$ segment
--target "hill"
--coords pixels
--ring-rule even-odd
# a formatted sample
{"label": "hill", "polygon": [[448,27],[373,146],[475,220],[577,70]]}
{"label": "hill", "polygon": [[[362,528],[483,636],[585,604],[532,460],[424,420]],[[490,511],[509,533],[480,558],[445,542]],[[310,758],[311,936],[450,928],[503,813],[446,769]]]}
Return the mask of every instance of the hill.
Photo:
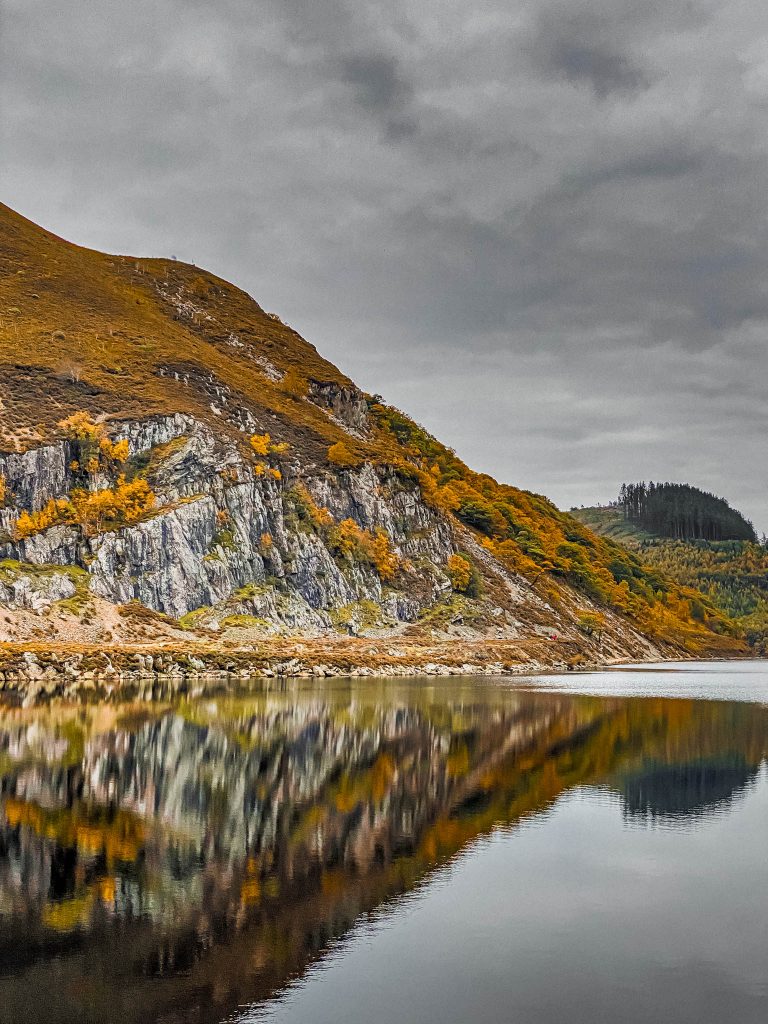
{"label": "hill", "polygon": [[415,641],[499,639],[518,644],[521,661],[552,662],[554,636],[573,657],[639,657],[680,649],[694,653],[740,650],[729,620],[708,600],[679,585],[540,497],[471,471],[452,451],[378,396],[366,395],[291,328],[236,287],[198,268],[173,261],[105,255],[67,243],[8,209],[0,206],[0,602],[8,609],[0,624],[7,642],[106,644],[196,642],[232,648],[272,636],[395,635]]}
{"label": "hill", "polygon": [[658,536],[684,540],[727,541],[734,540],[755,542],[757,538],[752,524],[724,499],[687,484],[642,482],[633,484],[622,484],[618,505],[627,521]]}
{"label": "hill", "polygon": [[699,540],[683,541],[660,537],[642,529],[626,519],[621,508],[617,506],[572,509],[574,516],[596,533],[621,543],[634,552],[646,563],[653,566],[681,585],[698,589],[722,612],[737,623],[755,653],[768,655],[768,545],[748,540],[709,541]]}

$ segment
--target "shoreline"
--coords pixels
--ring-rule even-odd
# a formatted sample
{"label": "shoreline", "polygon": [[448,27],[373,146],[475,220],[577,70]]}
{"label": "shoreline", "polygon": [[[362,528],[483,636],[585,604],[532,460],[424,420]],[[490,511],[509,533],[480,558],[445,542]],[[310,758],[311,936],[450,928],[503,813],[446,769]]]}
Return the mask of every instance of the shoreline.
{"label": "shoreline", "polygon": [[698,656],[666,645],[648,645],[647,650],[602,651],[595,645],[581,645],[571,640],[553,641],[534,640],[418,641],[399,638],[295,639],[230,649],[212,648],[201,645],[82,648],[74,645],[0,644],[0,703],[27,706],[48,701],[118,700],[133,694],[144,700],[163,699],[169,695],[202,694],[211,689],[269,680],[378,677],[382,678],[522,675],[594,670],[622,664],[674,660],[713,660],[734,655],[729,651],[703,652]]}

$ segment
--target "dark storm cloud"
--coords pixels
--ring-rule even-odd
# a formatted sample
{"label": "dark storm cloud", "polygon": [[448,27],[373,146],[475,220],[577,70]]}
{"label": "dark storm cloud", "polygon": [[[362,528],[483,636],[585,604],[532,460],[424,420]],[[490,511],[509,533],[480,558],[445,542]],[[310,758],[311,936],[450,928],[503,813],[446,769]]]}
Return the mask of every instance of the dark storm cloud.
{"label": "dark storm cloud", "polygon": [[644,74],[625,55],[600,46],[560,39],[552,48],[548,56],[548,62],[551,69],[562,73],[568,80],[576,82],[583,80],[589,83],[599,97],[604,97],[615,91],[631,91],[649,86]]}
{"label": "dark storm cloud", "polygon": [[381,121],[388,136],[393,140],[411,135],[417,130],[416,125],[404,113],[412,93],[411,85],[400,75],[396,59],[383,55],[371,54],[353,56],[343,59],[341,65],[341,79],[353,88],[356,101],[362,109]]}
{"label": "dark storm cloud", "polygon": [[598,16],[590,14],[578,16],[543,17],[534,43],[534,54],[546,71],[575,83],[587,83],[598,97],[603,98],[614,92],[632,92],[650,86],[649,78],[632,57],[610,41],[603,38],[603,23]]}
{"label": "dark storm cloud", "polygon": [[0,32],[0,167],[4,200],[63,235],[97,247],[188,258],[236,281],[284,316],[364,385],[408,409],[479,467],[568,503],[611,497],[622,477],[684,478],[728,496],[767,529],[764,482],[759,475],[768,423],[765,368],[768,331],[768,134],[768,20],[759,0],[664,2],[660,0],[427,0],[380,5],[367,0],[148,0],[56,3],[52,0],[4,0]]}
{"label": "dark storm cloud", "polygon": [[398,74],[397,63],[393,58],[380,55],[350,56],[342,61],[342,76],[345,81],[355,87],[357,101],[364,109],[376,113],[389,113],[398,108],[406,101],[410,93],[409,87]]}

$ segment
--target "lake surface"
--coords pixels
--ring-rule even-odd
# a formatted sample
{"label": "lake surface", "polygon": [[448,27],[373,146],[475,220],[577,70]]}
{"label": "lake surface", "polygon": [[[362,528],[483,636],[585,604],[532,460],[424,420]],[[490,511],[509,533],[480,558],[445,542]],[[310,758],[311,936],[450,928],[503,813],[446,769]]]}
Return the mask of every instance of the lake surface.
{"label": "lake surface", "polygon": [[284,688],[153,705],[0,709],[0,1022],[82,1022],[322,1024],[541,1024],[663,1021],[667,1024],[764,1024],[768,1017],[768,662],[639,666],[597,673],[506,679],[295,681]]}

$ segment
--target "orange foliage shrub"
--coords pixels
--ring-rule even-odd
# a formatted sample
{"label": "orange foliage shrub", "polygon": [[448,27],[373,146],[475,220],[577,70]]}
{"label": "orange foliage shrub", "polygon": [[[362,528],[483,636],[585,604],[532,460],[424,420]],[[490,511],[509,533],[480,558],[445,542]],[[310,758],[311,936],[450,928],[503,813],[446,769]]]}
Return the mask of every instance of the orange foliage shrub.
{"label": "orange foliage shrub", "polygon": [[14,528],[14,538],[20,540],[42,531],[54,525],[72,523],[80,525],[89,536],[98,533],[108,526],[113,527],[137,522],[155,507],[155,496],[145,480],[139,479],[128,482],[124,476],[120,476],[115,487],[96,491],[74,490],[70,499],[50,499],[42,509],[36,512],[21,511]]}
{"label": "orange foliage shrub", "polygon": [[461,593],[465,592],[469,586],[472,578],[471,566],[467,558],[459,554],[453,554],[448,558],[447,565],[447,573],[454,590]]}
{"label": "orange foliage shrub", "polygon": [[147,482],[140,478],[129,482],[121,474],[115,487],[92,492],[81,490],[73,491],[71,498],[75,521],[81,525],[89,535],[101,532],[105,525],[124,525],[137,522],[153,509],[155,504],[155,496]]}
{"label": "orange foliage shrub", "polygon": [[96,423],[87,411],[79,410],[58,422],[58,426],[70,437],[79,440],[97,439],[104,435],[104,425]]}
{"label": "orange foliage shrub", "polygon": [[327,508],[318,506],[307,489],[303,484],[296,484],[290,493],[294,504],[301,518],[308,519],[320,533],[325,534],[334,526],[335,520]]}
{"label": "orange foliage shrub", "polygon": [[390,581],[394,578],[401,564],[399,556],[392,548],[388,535],[382,528],[378,528],[373,532],[362,529],[353,519],[346,519],[330,530],[328,538],[329,545],[339,553],[353,561],[365,562],[373,566],[382,580]]}
{"label": "orange foliage shrub", "polygon": [[250,437],[250,444],[256,455],[263,456],[268,456],[271,440],[270,434],[266,433],[262,435],[255,434]]}
{"label": "orange foliage shrub", "polygon": [[42,509],[31,513],[24,510],[20,513],[13,530],[15,540],[21,540],[40,532],[54,525],[71,521],[72,513],[72,504],[65,499],[50,499]]}
{"label": "orange foliage shrub", "polygon": [[334,465],[344,468],[350,468],[357,467],[361,461],[348,447],[344,442],[340,441],[329,447],[327,454],[328,460]]}

